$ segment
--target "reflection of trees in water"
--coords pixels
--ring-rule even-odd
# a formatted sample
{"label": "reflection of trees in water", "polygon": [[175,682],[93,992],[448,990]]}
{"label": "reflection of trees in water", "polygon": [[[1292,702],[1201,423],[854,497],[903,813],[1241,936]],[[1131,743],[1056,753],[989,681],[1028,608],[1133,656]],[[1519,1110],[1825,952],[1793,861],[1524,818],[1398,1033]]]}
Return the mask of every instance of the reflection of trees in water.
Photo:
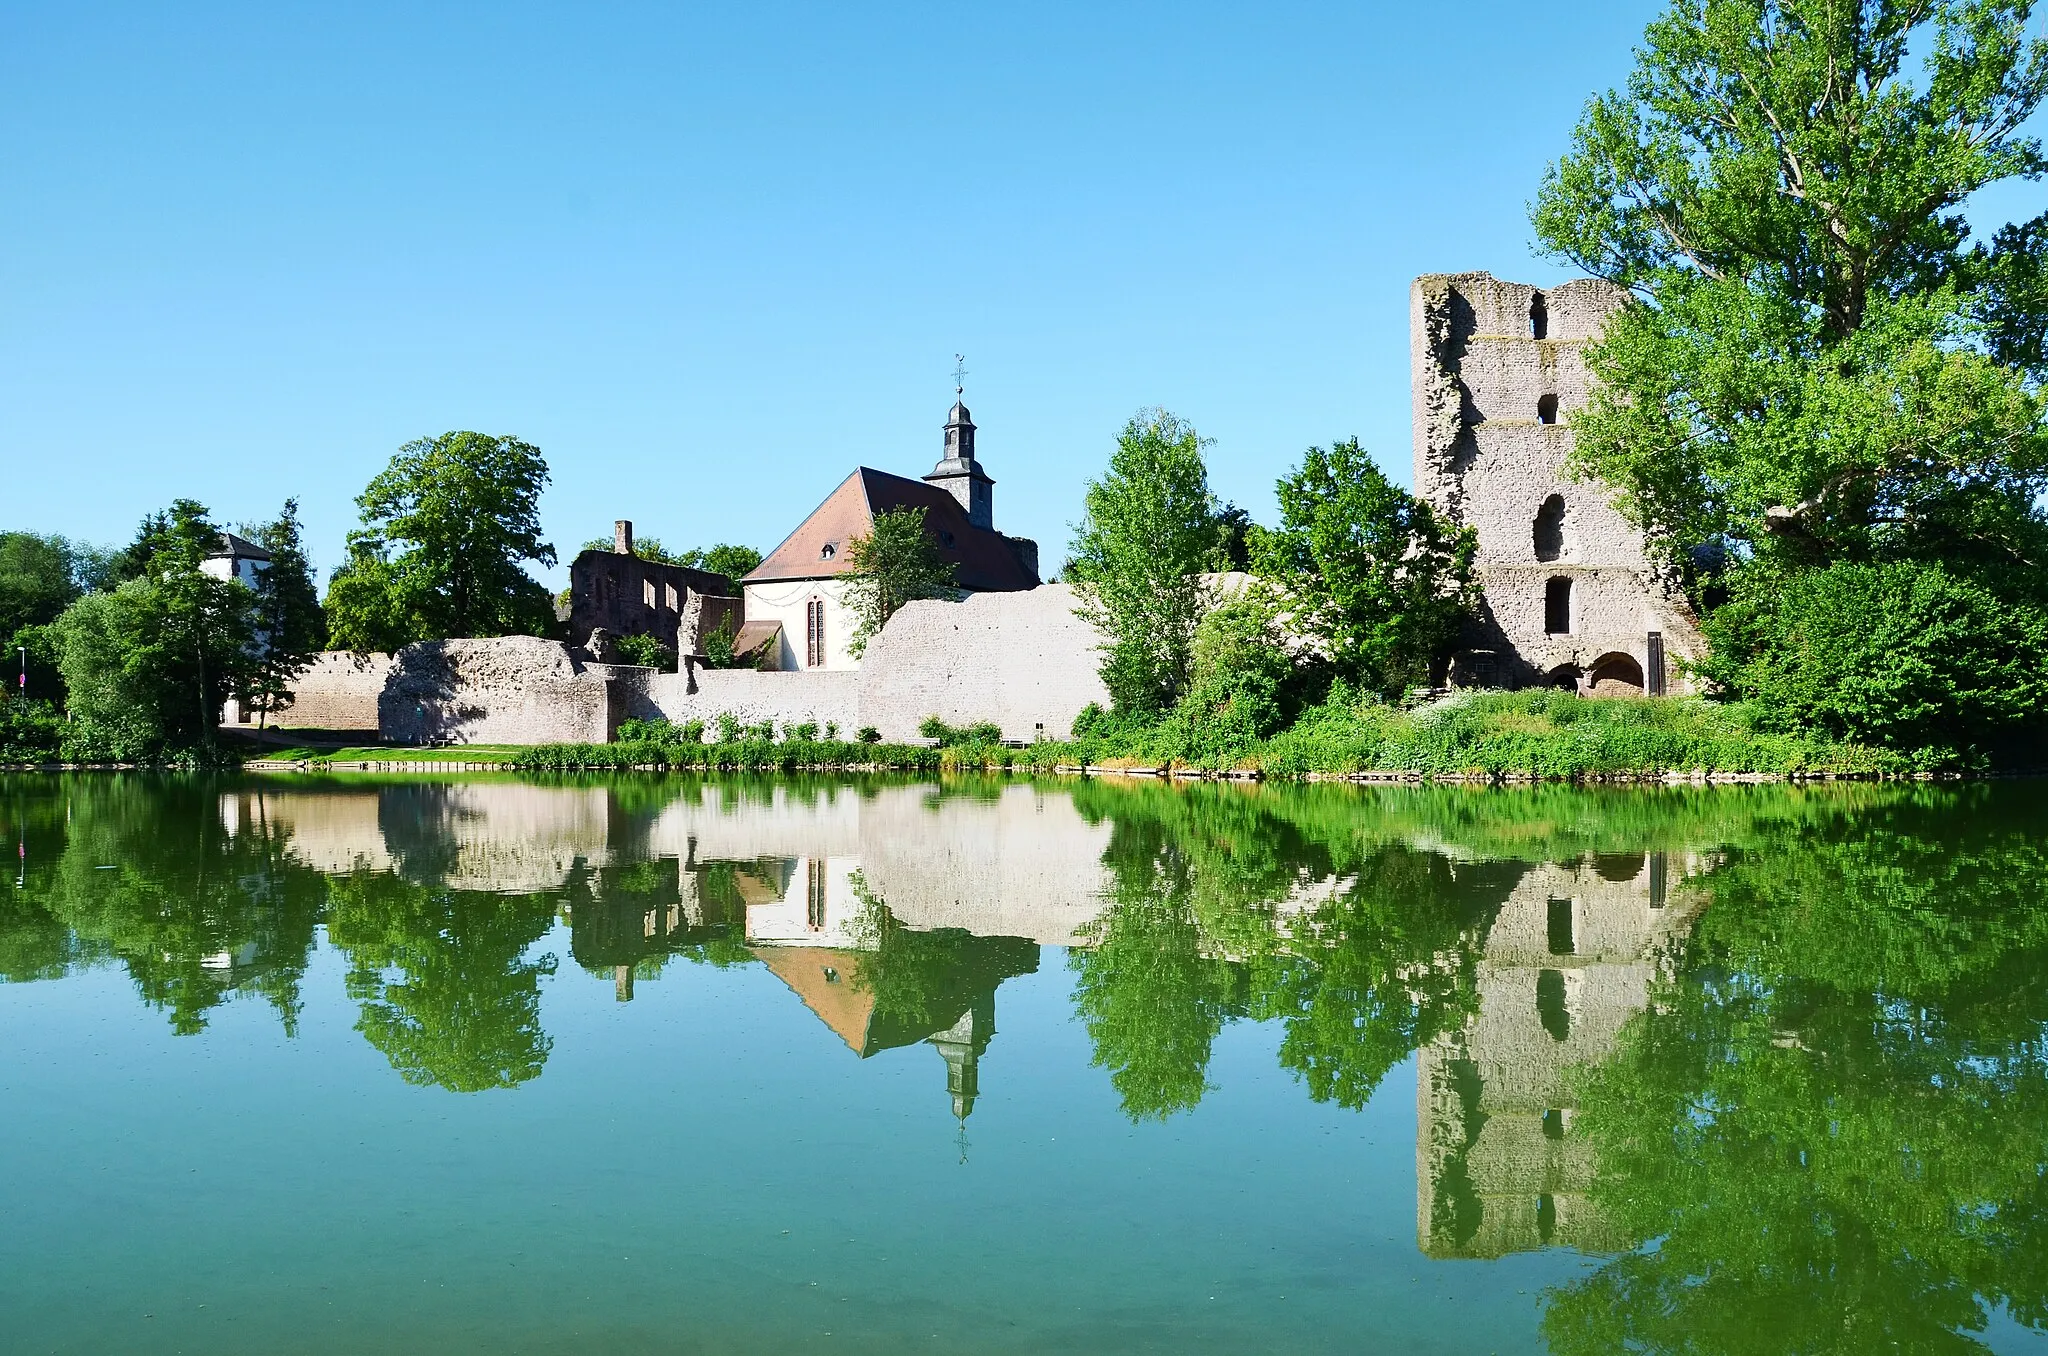
{"label": "reflection of trees in water", "polygon": [[[1035,942],[1016,937],[978,936],[961,929],[916,930],[903,926],[880,897],[873,895],[858,872],[851,881],[862,911],[849,929],[860,950],[851,982],[874,998],[872,1027],[880,1044],[893,1044],[898,1032],[916,1040],[947,1029],[979,1005],[990,1004],[997,987],[1006,979],[1036,972],[1039,948]],[[988,1032],[982,1031],[979,1038],[985,1048]]]}
{"label": "reflection of trees in water", "polygon": [[1461,1024],[1474,1008],[1474,951],[1516,868],[1454,868],[1445,858],[1362,836],[1355,806],[1327,797],[1267,796],[1217,788],[1087,788],[1083,808],[1112,820],[1106,905],[1083,947],[1072,952],[1076,1007],[1130,1116],[1168,1116],[1196,1105],[1208,1088],[1206,1071],[1215,1038],[1227,1022],[1248,1016],[1283,1022],[1282,1063],[1302,1077],[1314,1098],[1361,1107],[1391,1068],[1440,1031]]}
{"label": "reflection of trees in water", "polygon": [[1544,1327],[1557,1352],[1957,1352],[1984,1349],[1973,1337],[1994,1305],[2037,1330],[2048,1327],[2048,871],[2048,818],[2036,788],[1975,788],[1894,795],[1873,812],[1805,823],[1734,857],[1706,880],[1715,898],[1687,944],[1683,971],[1629,1027],[1618,1055],[1586,1078],[1581,1127],[1597,1151],[1596,1199],[1641,1247],[1552,1295]]}
{"label": "reflection of trees in water", "polygon": [[303,979],[325,891],[325,879],[287,856],[287,835],[263,818],[259,799],[251,818],[230,828],[220,812],[222,783],[210,777],[98,776],[10,784],[7,813],[25,843],[32,827],[38,840],[38,856],[0,919],[0,974],[10,979],[48,977],[105,957],[126,968],[144,1001],[167,1012],[174,1030],[185,1035],[205,1029],[208,1011],[235,994],[259,994],[276,1009],[289,1032],[295,1029]]}
{"label": "reflection of trees in water", "polygon": [[447,890],[413,884],[389,875],[364,872],[332,881],[328,915],[329,936],[349,956],[348,991],[362,1006],[357,1028],[409,1083],[439,1085],[462,1093],[513,1086],[539,1075],[552,1045],[539,1018],[539,979],[555,971],[554,956],[529,957],[529,949],[550,929],[553,901],[541,895],[518,896]]}

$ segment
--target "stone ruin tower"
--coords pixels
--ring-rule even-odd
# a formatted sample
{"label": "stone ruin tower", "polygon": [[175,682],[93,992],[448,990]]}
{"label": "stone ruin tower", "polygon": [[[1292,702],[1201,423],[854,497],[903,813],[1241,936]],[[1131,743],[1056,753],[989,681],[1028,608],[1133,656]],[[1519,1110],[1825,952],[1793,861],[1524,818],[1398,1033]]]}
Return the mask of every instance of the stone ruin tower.
{"label": "stone ruin tower", "polygon": [[1581,351],[1627,298],[1622,288],[1585,278],[1546,291],[1479,272],[1418,277],[1410,290],[1415,492],[1452,520],[1475,528],[1482,602],[1451,666],[1451,682],[1468,686],[1562,685],[1590,695],[1665,694],[1686,690],[1674,659],[1703,656],[1705,644],[1681,592],[1649,556],[1643,534],[1616,510],[1609,487],[1569,476],[1570,414],[1586,402],[1592,382]]}

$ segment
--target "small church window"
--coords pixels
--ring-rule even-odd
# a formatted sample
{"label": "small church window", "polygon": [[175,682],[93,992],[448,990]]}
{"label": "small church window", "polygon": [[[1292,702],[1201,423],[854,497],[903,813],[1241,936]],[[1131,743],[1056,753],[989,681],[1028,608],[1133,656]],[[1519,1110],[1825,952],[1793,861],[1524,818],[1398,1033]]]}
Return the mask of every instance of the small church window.
{"label": "small church window", "polygon": [[826,660],[825,647],[825,606],[823,600],[813,598],[807,604],[806,630],[807,640],[807,667],[815,668],[823,666]]}
{"label": "small church window", "polygon": [[1538,340],[1547,339],[1547,306],[1543,295],[1540,291],[1533,294],[1530,306],[1530,338]]}
{"label": "small church window", "polygon": [[945,530],[941,530],[939,536],[942,546],[950,548],[955,545],[955,536],[951,531]]}
{"label": "small church window", "polygon": [[825,560],[830,560],[834,558],[836,554],[836,546],[831,543],[826,543],[821,547],[820,554],[820,559]]}
{"label": "small church window", "polygon": [[1566,576],[1558,576],[1547,580],[1545,594],[1545,629],[1547,634],[1567,634],[1571,633],[1572,595],[1572,579]]}
{"label": "small church window", "polygon": [[1567,509],[1563,497],[1557,493],[1546,498],[1540,507],[1533,524],[1533,544],[1537,560],[1546,562],[1560,560],[1568,551],[1566,515]]}
{"label": "small church window", "polygon": [[1558,397],[1554,394],[1545,394],[1539,397],[1537,408],[1538,422],[1545,425],[1555,425],[1558,419]]}

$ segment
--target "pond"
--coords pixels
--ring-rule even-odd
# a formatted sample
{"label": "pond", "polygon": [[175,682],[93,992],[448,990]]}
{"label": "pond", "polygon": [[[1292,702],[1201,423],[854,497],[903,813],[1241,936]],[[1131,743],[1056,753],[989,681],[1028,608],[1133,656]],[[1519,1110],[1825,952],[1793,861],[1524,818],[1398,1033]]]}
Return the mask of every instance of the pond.
{"label": "pond", "polygon": [[11,1352],[1555,1352],[2015,1352],[2048,1350],[2048,795],[2043,783],[1594,790],[773,779],[168,778],[0,777],[0,833],[17,858],[0,904],[0,1347]]}

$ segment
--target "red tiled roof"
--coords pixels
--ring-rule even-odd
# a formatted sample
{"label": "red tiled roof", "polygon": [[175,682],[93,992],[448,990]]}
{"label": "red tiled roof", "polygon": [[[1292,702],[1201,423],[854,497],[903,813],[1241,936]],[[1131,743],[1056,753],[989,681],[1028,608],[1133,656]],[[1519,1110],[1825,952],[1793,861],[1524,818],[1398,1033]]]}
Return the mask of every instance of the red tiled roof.
{"label": "red tiled roof", "polygon": [[974,592],[1019,591],[1035,587],[1038,581],[1027,572],[1007,539],[1000,533],[972,526],[958,501],[937,486],[861,466],[839,485],[810,516],[745,579],[743,583],[829,578],[848,573],[847,546],[852,538],[870,533],[877,513],[924,507],[927,527],[938,543],[941,558],[955,563],[958,586]]}

